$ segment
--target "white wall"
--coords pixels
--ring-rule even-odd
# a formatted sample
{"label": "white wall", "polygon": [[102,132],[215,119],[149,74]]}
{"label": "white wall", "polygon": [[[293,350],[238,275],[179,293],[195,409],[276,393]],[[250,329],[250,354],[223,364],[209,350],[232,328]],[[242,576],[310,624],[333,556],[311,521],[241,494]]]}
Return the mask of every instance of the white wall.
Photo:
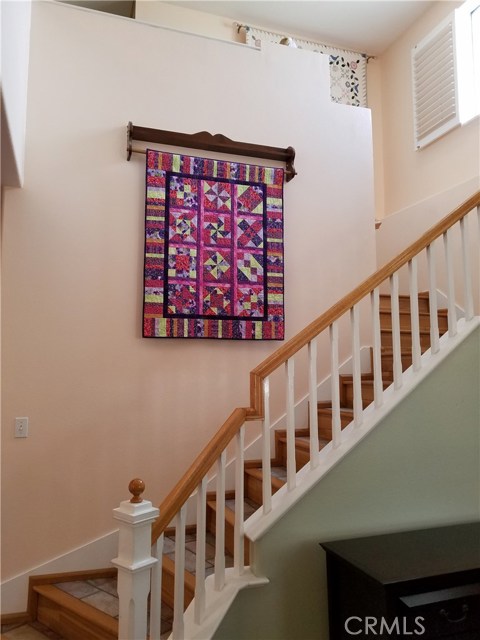
{"label": "white wall", "polygon": [[1,139],[2,169],[1,182],[3,186],[21,186],[23,182],[24,169],[25,135],[27,100],[27,89],[29,54],[29,45],[31,14],[31,0],[4,0],[0,3],[1,21],[1,78],[2,94]]}
{"label": "white wall", "polygon": [[219,640],[274,640],[309,639],[328,640],[328,620],[325,554],[319,543],[332,540],[423,528],[479,520],[480,516],[480,410],[478,394],[480,383],[480,333],[478,328],[427,378],[399,405],[299,503],[253,547],[256,574],[270,579],[268,586],[240,592],[214,637]]}
{"label": "white wall", "polygon": [[[17,575],[113,530],[111,511],[126,496],[129,479],[138,475],[146,481],[146,498],[159,503],[235,406],[248,406],[249,372],[279,344],[141,339],[144,187],[144,156],[138,155],[126,162],[126,124],[130,120],[137,125],[188,132],[206,130],[253,143],[296,148],[298,176],[285,187],[286,329],[289,338],[372,272],[375,264],[370,112],[333,104],[329,99],[327,61],[312,53],[267,45],[261,52],[245,46],[192,36],[105,14],[50,2],[33,4],[29,100],[24,189],[7,191],[4,206],[3,438],[2,457],[4,580]],[[13,439],[14,416],[30,417],[30,437]]]}

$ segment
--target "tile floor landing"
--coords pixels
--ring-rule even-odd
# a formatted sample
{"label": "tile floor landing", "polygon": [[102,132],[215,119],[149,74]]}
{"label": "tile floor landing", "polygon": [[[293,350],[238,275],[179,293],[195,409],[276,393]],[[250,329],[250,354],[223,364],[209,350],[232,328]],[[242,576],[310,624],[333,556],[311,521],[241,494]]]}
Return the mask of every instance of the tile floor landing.
{"label": "tile floor landing", "polygon": [[63,638],[40,623],[38,622],[31,622],[33,623],[18,625],[7,625],[9,626],[2,625],[2,640],[45,640],[45,638],[50,638],[50,640],[63,640]]}

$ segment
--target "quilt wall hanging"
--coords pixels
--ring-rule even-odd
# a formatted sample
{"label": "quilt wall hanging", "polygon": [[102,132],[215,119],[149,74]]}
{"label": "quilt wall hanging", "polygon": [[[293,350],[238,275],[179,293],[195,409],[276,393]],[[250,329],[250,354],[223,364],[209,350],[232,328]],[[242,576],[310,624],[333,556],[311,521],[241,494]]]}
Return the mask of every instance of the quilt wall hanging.
{"label": "quilt wall hanging", "polygon": [[284,331],[283,169],[147,150],[146,174],[145,241],[143,326],[143,337],[162,338],[207,338],[245,340],[283,340]]}
{"label": "quilt wall hanging", "polygon": [[[336,48],[331,46],[294,37],[294,41],[297,47],[328,55],[330,67],[330,89],[331,101],[352,106],[367,107],[367,92],[366,73],[368,56],[362,53]],[[244,25],[238,25],[245,30],[245,43],[259,47],[262,41],[277,43],[286,36],[280,34]]]}

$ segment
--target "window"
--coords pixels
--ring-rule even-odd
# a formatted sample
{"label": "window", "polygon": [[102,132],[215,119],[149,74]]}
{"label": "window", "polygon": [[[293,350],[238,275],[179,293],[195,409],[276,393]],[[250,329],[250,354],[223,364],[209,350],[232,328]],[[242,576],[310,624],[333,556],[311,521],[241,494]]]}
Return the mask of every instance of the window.
{"label": "window", "polygon": [[468,0],[450,15],[412,49],[415,146],[418,150],[423,148],[452,129],[468,121],[480,113],[480,0]]}

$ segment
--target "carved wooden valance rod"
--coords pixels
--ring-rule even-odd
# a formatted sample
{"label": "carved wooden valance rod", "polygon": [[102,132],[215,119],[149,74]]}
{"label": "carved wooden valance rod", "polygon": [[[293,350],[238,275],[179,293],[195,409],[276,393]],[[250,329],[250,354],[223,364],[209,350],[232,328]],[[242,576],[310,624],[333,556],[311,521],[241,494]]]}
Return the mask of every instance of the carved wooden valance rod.
{"label": "carved wooden valance rod", "polygon": [[188,134],[137,126],[129,122],[127,129],[127,160],[130,160],[132,153],[146,153],[146,149],[137,149],[132,146],[133,141],[153,142],[171,146],[204,150],[234,155],[238,155],[286,162],[285,178],[288,183],[297,173],[294,166],[295,152],[294,147],[281,148],[235,141],[220,134],[213,135],[208,132],[204,131],[193,134]]}

